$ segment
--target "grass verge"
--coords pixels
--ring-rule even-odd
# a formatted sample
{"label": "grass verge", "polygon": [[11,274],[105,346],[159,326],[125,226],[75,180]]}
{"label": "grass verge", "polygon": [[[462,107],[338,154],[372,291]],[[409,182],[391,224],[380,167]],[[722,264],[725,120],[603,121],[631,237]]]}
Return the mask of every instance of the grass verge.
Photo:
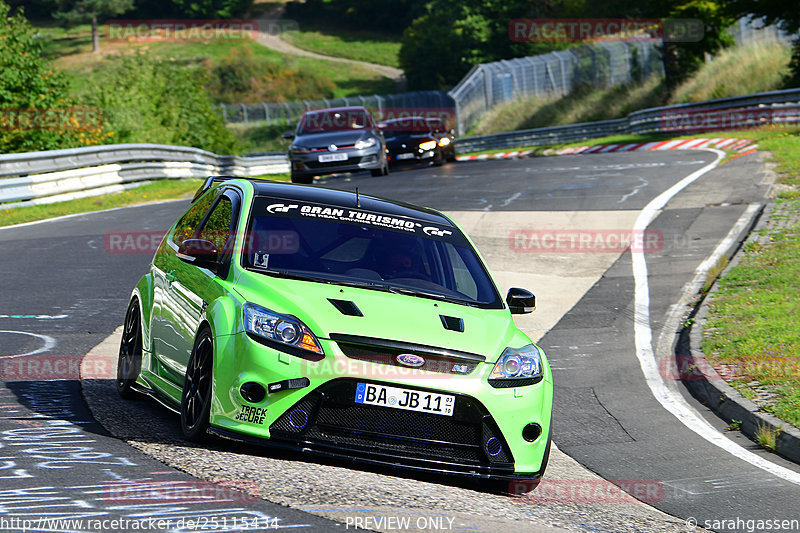
{"label": "grass verge", "polygon": [[[800,426],[800,305],[797,296],[800,291],[800,197],[798,190],[800,174],[800,130],[749,132],[748,137],[758,139],[760,148],[771,152],[777,165],[778,181],[784,188],[777,201],[768,228],[762,231],[759,239],[746,244],[738,263],[718,280],[718,290],[711,296],[702,345],[703,351],[715,367],[722,370],[731,385],[766,411],[795,426]],[[766,445],[770,443],[770,435],[764,435]]]}
{"label": "grass verge", "polygon": [[[332,80],[336,87],[330,96],[335,98],[365,94],[384,94],[396,91],[394,81],[379,75],[369,68],[326,60],[285,55],[261,45],[250,39],[224,40],[205,42],[131,42],[109,41],[103,32],[105,28],[101,26],[100,54],[92,54],[91,34],[89,25],[80,25],[66,30],[54,24],[34,21],[42,41],[46,56],[53,61],[55,66],[67,75],[75,93],[79,93],[86,87],[86,79],[94,70],[104,68],[108,56],[130,53],[138,49],[157,57],[192,65],[201,65],[207,60],[218,61],[229,55],[232,49],[249,46],[257,56],[280,64],[290,69],[302,69],[320,78]],[[292,94],[285,94],[285,100],[297,100]]]}
{"label": "grass verge", "polygon": [[[0,227],[29,222],[43,220],[60,216],[97,211],[126,206],[173,199],[190,198],[204,180],[196,179],[186,179],[184,180],[162,180],[133,189],[116,193],[94,197],[71,200],[57,203],[15,208],[0,208]],[[285,181],[289,180],[289,174],[275,174],[256,177],[258,178]]]}
{"label": "grass verge", "polygon": [[399,36],[394,39],[385,35],[368,31],[346,30],[339,27],[319,26],[302,31],[296,30],[288,31],[281,34],[281,38],[287,42],[299,48],[325,55],[363,61],[395,67],[399,67],[399,61],[398,56],[401,44]]}

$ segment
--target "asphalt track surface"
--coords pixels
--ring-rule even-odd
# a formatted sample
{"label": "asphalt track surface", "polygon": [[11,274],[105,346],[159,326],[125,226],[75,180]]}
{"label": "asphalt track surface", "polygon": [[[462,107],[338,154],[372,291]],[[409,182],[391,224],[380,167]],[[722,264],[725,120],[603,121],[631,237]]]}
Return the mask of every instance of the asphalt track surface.
{"label": "asphalt track surface", "polygon": [[[608,480],[657,480],[665,489],[653,505],[676,517],[708,520],[799,519],[800,487],[758,469],[696,436],[655,400],[644,379],[633,346],[633,282],[630,254],[623,254],[582,298],[541,340],[554,368],[556,384],[554,440],[560,448]],[[172,202],[73,217],[56,221],[0,230],[0,356],[19,355],[47,348],[46,354],[83,354],[106,337],[122,322],[130,289],[145,271],[151,256],[144,254],[115,254],[105,251],[103,237],[109,231],[165,230],[185,208],[187,202]],[[186,482],[192,479],[108,437],[87,413],[76,382],[19,381],[0,384],[0,518],[41,516],[45,508],[55,516],[138,517],[156,515],[178,519],[197,515],[200,510],[220,516],[220,502],[179,505],[151,502],[126,505],[113,497],[113,489],[126,480]],[[609,154],[451,164],[444,167],[396,172],[385,178],[358,176],[320,180],[326,186],[351,189],[450,211],[502,211],[522,219],[531,211],[639,210],[671,185],[715,159],[710,152],[677,152]],[[750,155],[708,173],[674,198],[649,227],[663,234],[663,247],[647,254],[650,292],[650,322],[657,339],[671,306],[681,297],[681,289],[751,203],[763,202],[766,188],[761,182],[761,165]],[[262,501],[240,503],[235,496],[222,510],[261,518],[280,517],[280,523],[322,530],[344,529],[330,521]],[[725,425],[694,401],[693,406],[721,430]],[[751,441],[732,435],[737,444],[761,454]],[[797,472],[798,468],[770,455],[769,459]],[[717,527],[721,530],[747,530],[742,527]]]}

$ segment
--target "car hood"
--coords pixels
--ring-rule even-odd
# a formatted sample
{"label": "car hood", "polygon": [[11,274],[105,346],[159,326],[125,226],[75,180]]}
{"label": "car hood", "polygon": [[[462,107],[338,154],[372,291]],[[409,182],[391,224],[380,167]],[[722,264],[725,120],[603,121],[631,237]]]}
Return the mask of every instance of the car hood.
{"label": "car hood", "polygon": [[319,148],[326,148],[331,145],[344,146],[350,146],[359,140],[367,138],[375,134],[370,130],[347,130],[341,131],[315,133],[297,136],[294,140],[292,144],[312,149]]}
{"label": "car hood", "polygon": [[[242,273],[235,287],[243,299],[283,314],[293,315],[301,320],[320,338],[330,339],[331,334],[356,335],[439,347],[482,355],[490,362],[495,362],[504,349],[511,345],[519,347],[532,341],[516,328],[507,309],[483,309],[425,298],[332,284],[273,277],[249,271]],[[348,316],[336,308],[329,300],[352,302],[364,316]],[[464,331],[459,332],[446,329],[440,315],[463,319]]]}

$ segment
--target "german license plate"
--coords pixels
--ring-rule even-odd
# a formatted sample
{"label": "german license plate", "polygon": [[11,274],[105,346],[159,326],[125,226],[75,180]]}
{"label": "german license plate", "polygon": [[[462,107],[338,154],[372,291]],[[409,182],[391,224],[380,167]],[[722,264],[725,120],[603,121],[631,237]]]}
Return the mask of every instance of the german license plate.
{"label": "german license plate", "polygon": [[396,156],[396,159],[400,160],[405,159],[413,159],[416,155],[412,153],[401,153]]}
{"label": "german license plate", "polygon": [[455,401],[455,396],[386,386],[366,383],[358,383],[355,396],[355,403],[381,406],[412,411],[429,413],[452,417]]}
{"label": "german license plate", "polygon": [[328,162],[345,161],[349,158],[347,153],[329,153],[327,154],[322,154],[318,156],[318,162]]}

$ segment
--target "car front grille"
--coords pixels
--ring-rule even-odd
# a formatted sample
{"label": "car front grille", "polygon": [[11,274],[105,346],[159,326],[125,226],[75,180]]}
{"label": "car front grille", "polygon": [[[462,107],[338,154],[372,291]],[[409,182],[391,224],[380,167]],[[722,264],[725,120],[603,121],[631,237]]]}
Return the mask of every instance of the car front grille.
{"label": "car front grille", "polygon": [[359,382],[378,383],[373,381],[342,378],[327,383],[313,391],[276,420],[270,427],[271,438],[333,445],[340,450],[360,451],[402,459],[436,461],[467,466],[486,466],[513,469],[513,457],[495,422],[483,405],[472,397],[455,394],[456,398],[453,417],[354,403],[356,387]]}
{"label": "car front grille", "polygon": [[307,167],[311,169],[321,169],[341,167],[346,167],[355,166],[361,163],[363,158],[360,156],[352,156],[345,161],[324,162],[314,161],[309,161],[303,162]]}
{"label": "car front grille", "polygon": [[418,350],[406,350],[384,346],[368,345],[342,341],[338,341],[337,345],[348,358],[369,362],[406,368],[396,359],[400,354],[409,353],[422,357],[424,362],[418,370],[430,372],[460,375],[467,375],[472,373],[479,363],[445,355],[433,354]]}

